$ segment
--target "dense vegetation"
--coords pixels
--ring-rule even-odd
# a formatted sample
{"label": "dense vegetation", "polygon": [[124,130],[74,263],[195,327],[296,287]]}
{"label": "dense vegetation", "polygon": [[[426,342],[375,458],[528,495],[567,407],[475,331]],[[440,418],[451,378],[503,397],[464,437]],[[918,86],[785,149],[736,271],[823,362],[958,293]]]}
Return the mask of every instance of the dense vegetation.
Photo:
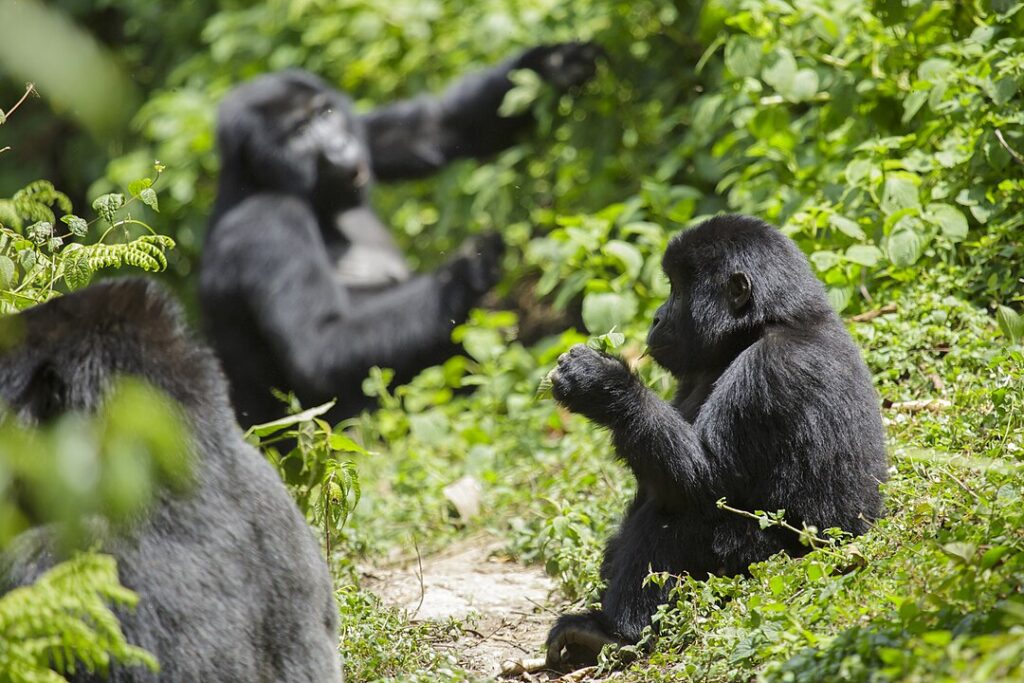
{"label": "dense vegetation", "polygon": [[[725,210],[756,214],[780,225],[806,251],[867,357],[884,404],[893,465],[886,519],[864,538],[822,548],[797,561],[780,556],[753,568],[752,577],[684,583],[658,619],[662,633],[649,660],[625,667],[625,680],[1020,680],[1024,673],[1024,439],[1020,436],[1024,411],[1024,282],[1024,3],[1002,0],[919,2],[915,0],[504,1],[345,0],[341,2],[173,3],[108,0],[101,12],[73,2],[57,3],[108,44],[146,92],[129,132],[108,145],[68,131],[65,154],[39,146],[40,130],[68,130],[31,101],[0,130],[13,149],[0,155],[0,172],[12,191],[44,175],[75,197],[108,197],[94,205],[102,219],[116,224],[112,195],[161,164],[159,216],[149,221],[179,245],[167,254],[168,274],[188,297],[214,186],[213,116],[217,100],[234,82],[269,69],[301,64],[354,94],[362,108],[433,88],[534,41],[598,39],[609,55],[597,81],[575,97],[515,91],[539,113],[536,137],[483,165],[463,162],[433,180],[377,190],[375,201],[415,257],[430,265],[468,233],[496,227],[511,244],[504,292],[523,288],[557,308],[580,306],[587,329],[523,346],[514,313],[482,311],[455,333],[468,352],[400,387],[390,386],[386,369],[369,377],[363,389],[380,397],[380,410],[334,427],[307,415],[284,427],[301,431],[298,450],[280,464],[329,547],[339,587],[347,670],[353,680],[458,680],[471,677],[443,645],[464,625],[427,626],[384,607],[360,585],[357,567],[414,544],[424,553],[482,529],[503,540],[508,555],[544,565],[569,601],[594,599],[600,549],[632,491],[622,466],[612,461],[606,436],[535,394],[555,358],[572,343],[616,329],[619,352],[638,359],[651,313],[666,289],[657,264],[669,234],[702,216]],[[108,265],[52,242],[54,218],[21,210],[0,220],[14,242],[0,242],[1,304],[14,309],[34,267],[24,249],[50,259],[45,299],[63,272],[67,287],[79,286],[75,269]],[[468,520],[451,514],[443,488],[467,473],[483,485],[483,512]],[[641,358],[638,370],[651,385],[670,393],[666,375]],[[0,600],[0,635],[20,603]],[[148,185],[135,183],[127,195],[150,207]],[[273,427],[253,434],[272,442]],[[619,665],[608,660],[595,678]]]}

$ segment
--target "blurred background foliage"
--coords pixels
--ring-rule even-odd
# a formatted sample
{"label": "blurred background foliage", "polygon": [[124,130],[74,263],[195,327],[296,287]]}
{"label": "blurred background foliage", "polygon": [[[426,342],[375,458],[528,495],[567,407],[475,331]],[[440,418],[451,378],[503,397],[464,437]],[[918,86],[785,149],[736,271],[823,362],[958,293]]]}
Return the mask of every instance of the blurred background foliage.
{"label": "blurred background foliage", "polygon": [[[162,227],[180,243],[170,269],[187,292],[214,193],[217,162],[212,130],[217,102],[230,86],[267,70],[298,66],[310,69],[351,94],[362,110],[425,91],[438,91],[462,73],[493,63],[532,43],[594,38],[608,50],[607,69],[582,95],[538,104],[539,131],[486,166],[464,161],[434,179],[377,190],[374,202],[418,260],[429,265],[468,232],[497,227],[520,247],[509,259],[516,280],[528,268],[576,275],[569,288],[583,289],[587,269],[561,240],[526,243],[564,227],[566,216],[599,216],[608,204],[622,204],[610,236],[633,242],[637,231],[620,228],[641,219],[673,227],[721,210],[758,214],[783,226],[809,252],[837,307],[859,309],[879,285],[909,280],[924,261],[955,261],[971,268],[966,287],[979,303],[1009,303],[1021,297],[1014,264],[1021,254],[1021,175],[1024,159],[1020,86],[1024,79],[1019,5],[1004,1],[947,2],[823,0],[749,2],[492,0],[471,3],[411,0],[389,2],[281,0],[260,3],[173,3],[109,0],[51,3],[106,46],[146,100],[121,135],[88,134],[67,115],[35,113],[7,125],[15,144],[0,168],[0,181],[12,188],[44,176],[76,197],[108,191],[143,175],[157,158],[167,167]],[[22,84],[5,79],[0,95],[10,100]],[[560,288],[563,303],[576,293]]]}

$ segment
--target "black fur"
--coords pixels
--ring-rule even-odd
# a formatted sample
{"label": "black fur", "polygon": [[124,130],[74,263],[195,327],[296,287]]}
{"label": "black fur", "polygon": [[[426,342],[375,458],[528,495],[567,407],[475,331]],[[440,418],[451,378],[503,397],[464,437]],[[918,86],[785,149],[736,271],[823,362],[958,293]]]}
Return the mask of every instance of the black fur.
{"label": "black fur", "polygon": [[639,382],[622,361],[578,344],[561,357],[552,379],[555,399],[610,430],[616,453],[633,471],[639,488],[616,535],[608,542],[600,572],[606,584],[600,611],[560,617],[548,637],[548,663],[555,668],[594,660],[603,643],[635,643],[668,591],[641,583],[652,569],[704,579],[710,574],[738,574],[782,549],[796,556],[806,551],[792,532],[776,528],[761,530],[757,522],[716,508],[719,498],[740,509],[786,510],[787,521],[796,526],[835,527],[860,535],[882,511],[879,485],[886,477],[887,460],[878,400],[864,362],[802,254],[792,241],[760,220],[723,215],[672,238],[662,263],[673,293],[656,314],[648,339],[650,355],[676,377],[679,385],[673,403],[666,403]]}
{"label": "black fur", "polygon": [[217,131],[222,165],[217,203],[204,248],[199,296],[206,330],[224,365],[239,421],[246,425],[279,417],[283,406],[271,396],[270,388],[294,391],[304,405],[339,398],[333,419],[353,414],[368,404],[358,387],[373,365],[395,368],[399,382],[457,352],[449,337],[452,329],[498,279],[502,242],[496,234],[470,241],[454,258],[433,273],[415,276],[367,200],[371,179],[394,180],[424,176],[461,157],[484,157],[508,146],[532,122],[529,114],[499,117],[498,108],[512,85],[507,76],[512,69],[531,68],[560,88],[578,84],[592,76],[598,49],[590,44],[570,43],[533,48],[499,66],[465,77],[439,97],[424,96],[356,116],[348,98],[309,73],[293,70],[259,77],[231,91],[221,106]]}
{"label": "black fur", "polygon": [[[270,464],[243,441],[228,401],[225,382],[212,353],[188,338],[179,307],[155,285],[139,280],[119,280],[97,285],[28,310],[17,316],[23,336],[17,346],[0,351],[0,402],[19,418],[33,424],[68,411],[92,412],[101,404],[115,375],[136,375],[165,392],[179,404],[192,437],[183,451],[192,461],[194,486],[183,495],[160,490],[149,514],[120,535],[103,534],[103,550],[116,556],[121,583],[139,594],[138,608],[118,613],[127,639],[155,654],[162,668],[158,676],[142,668],[113,667],[109,680],[80,673],[72,681],[270,681],[317,682],[341,680],[337,651],[337,608],[328,571],[315,538]],[[40,527],[17,538],[0,567],[0,593],[31,582],[56,562],[50,527]]]}

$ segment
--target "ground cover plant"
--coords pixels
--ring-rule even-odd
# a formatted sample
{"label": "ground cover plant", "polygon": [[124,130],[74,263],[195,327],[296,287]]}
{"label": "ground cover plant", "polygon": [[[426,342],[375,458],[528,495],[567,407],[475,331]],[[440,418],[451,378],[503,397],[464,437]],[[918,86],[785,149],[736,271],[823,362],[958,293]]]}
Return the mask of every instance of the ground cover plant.
{"label": "ground cover plant", "polygon": [[[915,0],[487,1],[472,3],[273,0],[258,6],[207,3],[198,14],[165,11],[179,49],[161,48],[149,14],[159,3],[113,0],[106,7],[125,23],[120,35],[103,37],[130,67],[153,53],[139,79],[147,97],[124,141],[100,154],[107,170],[87,194],[84,168],[97,170],[96,156],[73,163],[86,144],[12,188],[46,175],[76,196],[115,193],[162,161],[159,230],[176,239],[167,267],[187,298],[214,190],[213,113],[217,100],[234,82],[272,68],[303,65],[355,95],[359,108],[432,88],[530,42],[597,39],[609,54],[595,81],[574,97],[536,105],[542,133],[484,165],[458,164],[437,178],[379,191],[374,201],[420,266],[434,265],[469,234],[501,227],[509,246],[502,295],[578,312],[584,325],[526,345],[517,338],[521,319],[501,306],[475,313],[455,334],[467,352],[396,387],[387,369],[373,372],[363,385],[381,407],[335,426],[314,411],[250,435],[262,440],[320,532],[334,568],[342,620],[340,640],[349,680],[475,680],[491,676],[502,664],[474,646],[505,638],[511,659],[538,656],[544,633],[505,628],[482,612],[431,618],[431,556],[470,544],[486,547],[495,586],[542,567],[553,593],[523,610],[539,612],[545,627],[554,613],[587,607],[597,596],[600,551],[632,493],[627,472],[612,460],[607,435],[559,409],[538,389],[560,353],[585,340],[611,347],[634,362],[645,383],[668,395],[670,378],[643,355],[643,335],[666,288],[657,263],[671,233],[719,210],[752,213],[778,225],[803,248],[866,357],[883,404],[891,459],[886,516],[865,537],[836,543],[826,529],[814,530],[819,548],[797,561],[780,555],[752,568],[751,577],[682,583],[659,615],[650,658],[629,664],[612,655],[574,680],[700,681],[1012,681],[1024,678],[1024,442],[1020,436],[1024,411],[1024,91],[1024,3],[1002,0],[919,2]],[[507,105],[513,110],[553,96],[524,79]],[[397,599],[395,565],[412,567],[413,597]],[[118,25],[70,4],[84,26]],[[743,510],[769,525],[779,522],[777,511]],[[26,125],[22,112],[0,130]],[[286,454],[275,451],[287,438],[297,445]]]}

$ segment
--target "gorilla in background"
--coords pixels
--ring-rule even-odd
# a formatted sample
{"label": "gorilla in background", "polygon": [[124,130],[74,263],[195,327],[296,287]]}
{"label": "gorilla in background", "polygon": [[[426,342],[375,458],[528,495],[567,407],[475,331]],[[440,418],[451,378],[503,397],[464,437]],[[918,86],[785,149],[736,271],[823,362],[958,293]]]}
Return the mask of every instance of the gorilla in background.
{"label": "gorilla in background", "polygon": [[649,354],[679,382],[674,400],[669,404],[642,385],[622,361],[578,344],[561,356],[551,377],[553,395],[561,404],[610,430],[616,455],[630,467],[637,481],[637,492],[616,535],[607,543],[600,572],[606,584],[599,611],[560,617],[548,636],[547,665],[555,669],[593,662],[604,644],[635,644],[669,589],[642,585],[649,572],[684,573],[702,581],[710,574],[737,575],[782,549],[795,556],[806,552],[792,532],[778,528],[760,529],[757,522],[717,508],[718,498],[744,510],[786,510],[787,521],[799,528],[804,524],[862,534],[881,513],[880,483],[886,478],[887,459],[878,399],[865,364],[802,253],[790,239],[758,219],[722,215],[672,238],[662,263],[671,285],[671,297],[657,310],[648,338]]}
{"label": "gorilla in background", "polygon": [[[183,495],[160,489],[146,518],[133,522],[125,533],[105,533],[100,548],[116,558],[121,583],[140,595],[137,608],[118,612],[127,641],[151,651],[162,667],[158,675],[138,667],[112,666],[109,680],[81,671],[70,679],[77,682],[107,680],[117,683],[168,681],[280,681],[318,683],[341,680],[337,649],[337,608],[328,569],[314,536],[272,467],[242,437],[228,402],[226,385],[213,354],[186,335],[179,307],[155,285],[139,280],[116,280],[59,298],[18,314],[22,336],[17,346],[0,350],[0,403],[15,417],[30,423],[44,422],[69,411],[96,411],[116,375],[135,375],[168,394],[179,406],[191,435],[187,444],[195,485]],[[56,563],[52,528],[43,526],[22,534],[0,559],[0,594],[32,582]]]}
{"label": "gorilla in background", "polygon": [[427,176],[459,157],[483,158],[509,146],[533,123],[529,113],[503,118],[497,112],[512,84],[507,75],[514,69],[532,69],[559,90],[582,84],[594,74],[599,48],[586,42],[534,47],[496,67],[464,77],[439,97],[425,95],[356,116],[348,98],[309,73],[293,70],[258,77],[230,91],[220,108],[217,132],[222,166],[216,205],[204,246],[199,291],[205,329],[224,365],[239,422],[246,426],[280,417],[284,406],[271,395],[271,388],[293,391],[306,406],[338,397],[332,418],[348,417],[369,404],[358,388],[372,366],[392,367],[401,382],[458,351],[450,339],[451,330],[498,280],[502,241],[495,233],[470,241],[449,261],[430,274],[414,275],[382,222],[369,205],[371,178],[392,181]]}

